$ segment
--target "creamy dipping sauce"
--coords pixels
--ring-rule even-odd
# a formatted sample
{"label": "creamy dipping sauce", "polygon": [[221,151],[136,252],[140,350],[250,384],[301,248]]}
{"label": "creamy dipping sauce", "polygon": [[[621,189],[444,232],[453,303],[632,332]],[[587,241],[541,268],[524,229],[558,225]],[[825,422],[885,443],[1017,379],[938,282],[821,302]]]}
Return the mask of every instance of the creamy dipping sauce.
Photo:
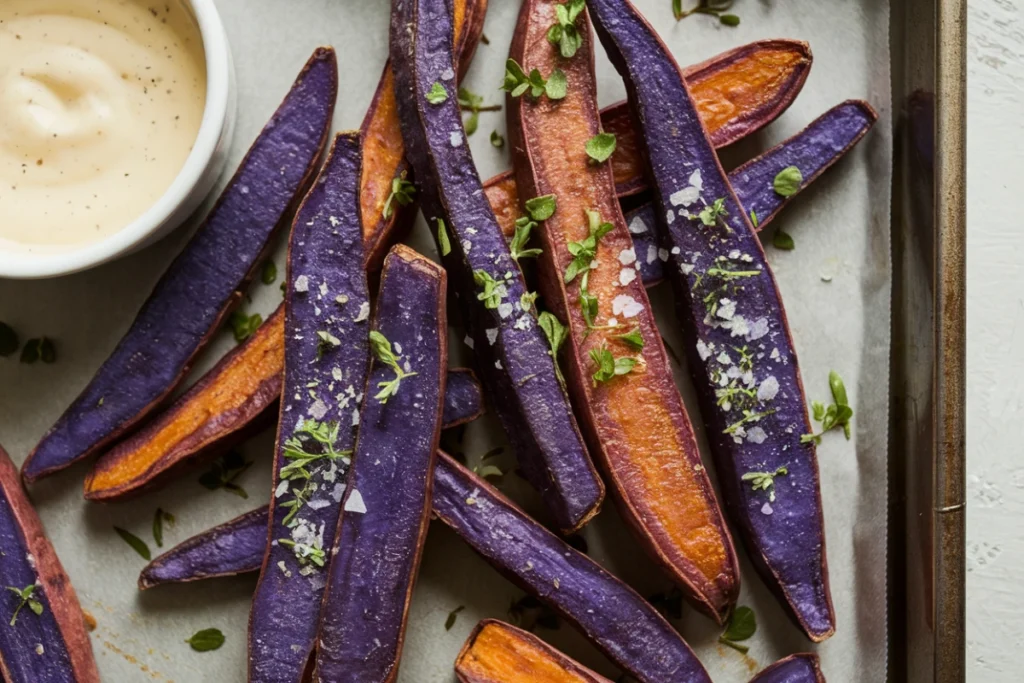
{"label": "creamy dipping sauce", "polygon": [[0,247],[42,251],[90,243],[119,231],[145,212],[166,191],[182,167],[196,139],[205,106],[206,77],[202,40],[195,19],[179,0],[0,0]]}

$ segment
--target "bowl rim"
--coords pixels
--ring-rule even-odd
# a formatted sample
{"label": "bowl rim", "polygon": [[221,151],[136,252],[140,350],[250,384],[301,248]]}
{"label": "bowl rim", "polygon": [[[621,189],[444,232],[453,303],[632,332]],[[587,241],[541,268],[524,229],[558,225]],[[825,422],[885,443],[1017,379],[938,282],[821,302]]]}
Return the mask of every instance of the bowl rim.
{"label": "bowl rim", "polygon": [[29,279],[56,277],[82,271],[113,260],[142,246],[155,235],[159,234],[182,205],[187,204],[216,157],[225,129],[230,129],[231,73],[231,53],[226,31],[213,0],[181,0],[195,17],[203,44],[206,75],[206,100],[200,125],[193,147],[175,178],[162,195],[140,216],[118,231],[98,241],[66,249],[31,253],[23,249],[5,250],[0,246],[0,278]]}

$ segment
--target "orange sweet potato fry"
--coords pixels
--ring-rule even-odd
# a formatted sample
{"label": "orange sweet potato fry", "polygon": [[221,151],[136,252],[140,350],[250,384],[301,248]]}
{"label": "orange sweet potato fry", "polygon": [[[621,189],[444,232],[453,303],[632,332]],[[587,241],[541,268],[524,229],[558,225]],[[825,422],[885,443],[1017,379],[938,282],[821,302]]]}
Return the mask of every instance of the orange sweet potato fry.
{"label": "orange sweet potato fry", "polygon": [[[393,202],[391,211],[385,217],[385,206],[392,190],[392,180],[403,175],[411,174],[411,169],[405,159],[405,151],[394,93],[394,78],[389,60],[385,67],[376,92],[362,124],[361,131],[363,142],[363,163],[360,199],[367,267],[370,272],[378,271],[391,245],[401,240],[411,226],[416,213],[414,204],[404,207]],[[454,5],[454,29],[457,43],[460,77],[466,72],[481,35],[488,0],[455,0]]]}
{"label": "orange sweet potato fry", "polygon": [[456,659],[455,671],[460,683],[612,683],[607,679],[590,670],[561,653],[531,633],[522,630],[496,620],[483,620],[476,626]]}
{"label": "orange sweet potato fry", "polygon": [[600,131],[593,61],[593,37],[584,11],[576,22],[584,43],[572,58],[564,58],[544,39],[549,26],[556,22],[557,0],[524,0],[510,54],[521,65],[548,73],[560,68],[568,79],[567,97],[557,101],[526,96],[508,99],[509,132],[517,183],[525,198],[555,194],[558,208],[538,231],[544,246],[538,265],[544,300],[570,330],[563,349],[569,387],[590,451],[603,466],[622,515],[646,549],[682,589],[689,602],[721,624],[739,594],[739,571],[733,544],[702,462],[691,424],[670,367],[640,275],[632,240],[616,196],[614,176],[608,163],[595,163],[586,152],[586,142]]}
{"label": "orange sweet potato fry", "polygon": [[[776,39],[756,41],[723,53],[685,70],[686,79],[714,145],[719,148],[729,145],[769,124],[788,108],[805,83],[812,61],[809,45],[800,41]],[[619,198],[640,193],[647,188],[639,142],[627,103],[623,101],[603,109],[600,114],[602,129],[617,136],[617,145],[611,161]],[[518,194],[513,174],[506,172],[493,177],[485,183],[485,191],[504,231],[510,236],[514,233],[514,222],[521,214]]]}

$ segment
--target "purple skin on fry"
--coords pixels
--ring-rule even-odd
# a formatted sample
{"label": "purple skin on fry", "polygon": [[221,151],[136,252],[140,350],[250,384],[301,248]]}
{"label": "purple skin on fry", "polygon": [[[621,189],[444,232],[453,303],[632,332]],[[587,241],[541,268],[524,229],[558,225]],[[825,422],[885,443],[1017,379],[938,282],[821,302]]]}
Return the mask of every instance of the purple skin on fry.
{"label": "purple skin on fry", "polygon": [[[5,451],[0,447],[0,575],[2,579],[0,603],[0,679],[8,683],[99,683],[99,677],[77,597],[21,485],[17,470]],[[37,586],[32,597],[43,606],[38,616],[26,605],[22,606],[12,627],[9,623],[22,599],[6,587],[22,589],[33,584]]]}
{"label": "purple skin on fry", "polygon": [[[307,559],[300,565],[297,553],[300,549],[278,542],[281,538],[327,551],[336,529],[347,458],[323,459],[306,466],[311,478],[280,482],[280,469],[294,461],[284,456],[284,443],[296,433],[302,420],[338,424],[335,451],[351,450],[355,437],[354,421],[369,364],[368,326],[369,298],[365,271],[358,196],[361,160],[358,134],[338,134],[328,160],[295,217],[289,246],[285,319],[285,371],[278,431],[267,550],[249,619],[249,681],[299,681],[314,646],[318,613],[327,571]],[[308,483],[316,486],[287,526],[283,523],[291,510],[284,504],[298,499],[296,492],[305,489]],[[322,453],[324,448],[310,439],[305,442],[307,452]],[[328,333],[334,341],[321,339],[320,332]]]}
{"label": "purple skin on fry", "polygon": [[255,142],[206,220],[161,278],[126,334],[87,386],[41,440],[23,465],[22,476],[29,482],[63,468],[109,444],[158,406],[183,379],[195,358],[232,309],[296,199],[302,195],[316,169],[331,124],[337,89],[337,65],[333,49],[321,48],[315,52],[275,114]]}
{"label": "purple skin on fry", "polygon": [[[391,30],[391,58],[396,72],[396,91],[408,155],[420,181],[418,196],[432,232],[438,229],[437,218],[445,220],[452,251],[444,260],[472,340],[479,373],[526,477],[541,494],[561,531],[572,532],[587,522],[599,509],[605,490],[591,462],[543,334],[531,312],[520,309],[521,296],[526,293],[525,283],[485,195],[469,149],[454,91],[451,39],[452,28],[446,0],[393,0]],[[473,271],[483,270],[507,288],[498,308],[489,309],[476,297],[481,289],[473,283]],[[438,82],[450,92],[446,102],[430,105],[424,95]]]}
{"label": "purple skin on fry", "polygon": [[[636,119],[642,131],[652,184],[656,192],[662,247],[680,251],[671,255],[667,273],[675,290],[678,314],[685,333],[688,359],[727,506],[758,572],[810,639],[817,642],[832,636],[836,624],[829,589],[819,479],[814,445],[801,443],[801,436],[811,431],[797,360],[778,289],[755,232],[735,196],[712,148],[674,59],[653,30],[627,0],[588,0],[591,18],[613,64],[626,81]],[[774,472],[784,467],[789,474],[777,476],[772,490],[754,490],[751,482],[740,479],[745,473]],[[719,407],[716,391],[730,385],[758,390],[755,396]],[[705,226],[696,214],[721,198],[726,212],[711,226]],[[755,273],[751,276],[724,276],[713,274],[713,268]],[[749,350],[751,367],[742,370],[739,347]],[[710,295],[714,308],[704,301]]]}
{"label": "purple skin on fry", "polygon": [[395,379],[394,369],[376,359],[373,363],[360,416],[360,427],[329,572],[317,638],[316,680],[328,683],[385,683],[397,678],[409,606],[422,553],[431,507],[432,471],[439,441],[447,355],[446,280],[444,269],[408,248],[398,245],[386,256],[373,327],[391,342],[399,366],[417,374],[403,378],[396,392],[384,401],[374,398],[379,387]]}
{"label": "purple skin on fry", "polygon": [[475,375],[471,369],[455,368],[447,371],[442,419],[442,429],[448,429],[474,420],[482,415],[485,410],[482,389]]}
{"label": "purple skin on fry", "polygon": [[796,654],[778,661],[762,671],[753,678],[749,683],[825,683],[825,679],[819,667],[818,657],[813,654]]}
{"label": "purple skin on fry", "polygon": [[[800,169],[803,179],[797,195],[839,160],[862,139],[877,119],[877,113],[864,101],[848,100],[832,108],[799,133],[729,173],[729,181],[746,216],[753,209],[758,219],[757,231],[762,231],[797,194],[785,198],[774,191],[773,181],[778,172],[791,165]],[[662,254],[667,259],[669,253],[666,249],[659,255],[656,225],[657,221],[655,205],[648,202],[625,215],[632,234],[644,284],[649,288],[664,278]]]}
{"label": "purple skin on fry", "polygon": [[267,546],[268,506],[263,506],[189,539],[156,558],[141,571],[138,583],[141,591],[162,584],[189,581],[259,571]]}

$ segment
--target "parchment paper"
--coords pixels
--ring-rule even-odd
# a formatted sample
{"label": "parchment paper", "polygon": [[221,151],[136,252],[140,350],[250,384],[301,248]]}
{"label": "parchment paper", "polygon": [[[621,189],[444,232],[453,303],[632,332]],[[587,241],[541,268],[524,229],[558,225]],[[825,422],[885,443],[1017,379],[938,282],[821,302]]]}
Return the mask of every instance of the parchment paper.
{"label": "parchment paper", "polygon": [[[718,629],[686,608],[679,626],[717,682],[743,681],[777,658],[796,651],[817,650],[830,682],[885,680],[886,474],[889,319],[889,204],[891,137],[887,1],[871,0],[820,3],[773,0],[735,0],[741,26],[731,29],[704,15],[673,21],[670,0],[636,0],[684,66],[758,38],[785,37],[810,41],[816,59],[802,94],[783,117],[762,134],[722,154],[729,167],[786,138],[843,98],[866,98],[882,116],[863,143],[784,212],[777,221],[797,242],[792,252],[767,249],[786,303],[809,398],[830,401],[827,372],[835,368],[845,379],[855,413],[852,441],[833,431],[819,450],[833,596],[838,620],[836,636],[815,649],[790,624],[744,558],[742,603],[755,609],[760,625],[747,657],[717,644]],[[105,681],[243,682],[247,617],[255,577],[240,577],[138,592],[134,586],[143,561],[111,529],[122,525],[153,544],[150,527],[157,506],[177,516],[176,526],[165,530],[165,548],[268,500],[271,435],[268,431],[241,449],[255,464],[240,480],[250,499],[202,489],[194,475],[128,504],[87,505],[81,497],[84,465],[43,481],[31,493],[86,610],[97,619],[92,643]],[[52,365],[20,365],[15,358],[0,359],[0,440],[19,463],[112,350],[160,273],[188,236],[189,227],[145,251],[87,273],[44,282],[0,281],[0,316],[27,338],[46,334],[56,340],[59,361]],[[342,77],[335,128],[357,128],[375,88],[387,51],[388,3],[341,0],[218,0],[233,47],[239,87],[239,118],[229,169],[233,169],[314,47],[325,42],[338,50]],[[449,682],[453,659],[473,625],[481,617],[505,617],[510,602],[522,595],[437,522],[432,525],[410,620],[400,678],[405,683]],[[592,555],[647,595],[670,587],[621,526],[610,497],[602,513],[584,532]],[[466,84],[490,103],[503,103],[499,87],[519,1],[492,0],[484,30],[491,44],[480,46]],[[491,147],[489,132],[506,130],[503,113],[482,113],[479,131],[469,139],[483,178],[509,167],[508,152]],[[584,663],[615,679],[617,671],[566,624],[559,630],[537,632]],[[494,421],[484,420],[468,428],[463,446],[471,465],[502,439]],[[195,654],[184,642],[196,629],[220,627],[228,641],[218,652]],[[605,105],[624,97],[624,87],[598,47],[600,98]],[[667,341],[680,350],[667,286],[652,291]],[[282,299],[277,285],[254,285],[246,310],[269,313]],[[196,369],[205,370],[235,342],[222,333]],[[533,510],[537,501],[510,475],[502,488]],[[432,256],[435,249],[421,221],[410,242]],[[676,375],[700,430],[685,374]],[[465,604],[450,632],[443,628],[449,611]],[[465,354],[460,332],[453,330],[453,355]],[[500,461],[508,469],[513,459],[507,451]],[[274,258],[283,274],[282,250]]]}

